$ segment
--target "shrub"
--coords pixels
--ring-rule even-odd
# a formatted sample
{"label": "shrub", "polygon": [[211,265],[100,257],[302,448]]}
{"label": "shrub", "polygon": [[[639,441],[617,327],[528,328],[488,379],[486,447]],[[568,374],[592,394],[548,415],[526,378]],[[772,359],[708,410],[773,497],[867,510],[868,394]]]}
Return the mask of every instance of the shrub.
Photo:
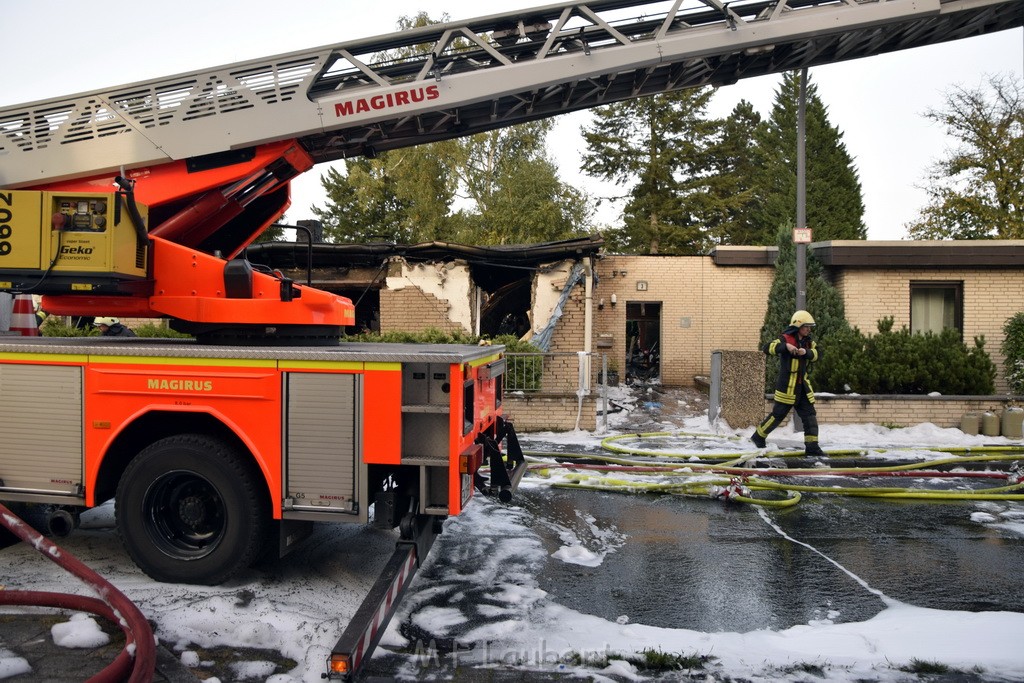
{"label": "shrub", "polygon": [[[66,318],[58,316],[48,316],[40,328],[41,335],[49,337],[80,337],[101,336],[100,330],[92,326],[82,328],[76,327],[65,322]],[[171,329],[164,321],[158,321],[132,327],[133,332],[139,337],[160,338],[191,338],[191,335],[181,333]]]}
{"label": "shrub", "polygon": [[975,337],[973,348],[967,348],[956,329],[947,329],[939,333],[912,334],[906,327],[893,331],[893,318],[878,320],[878,334],[866,337],[857,329],[831,336],[828,345],[822,347],[822,361],[811,368],[815,390],[833,393],[886,394],[925,394],[933,392],[948,395],[987,395],[993,393],[996,368],[984,348],[984,337]]}
{"label": "shrub", "polygon": [[461,331],[451,332],[444,332],[435,328],[430,328],[420,332],[392,331],[383,333],[377,332],[366,332],[359,334],[342,336],[341,341],[346,342],[402,343],[462,344],[477,344],[480,338]]}
{"label": "shrub", "polygon": [[1004,369],[1011,392],[1015,394],[1024,394],[1024,312],[1019,312],[1006,320],[1003,328],[1004,338],[1001,348],[1004,358]]}
{"label": "shrub", "polygon": [[[371,332],[343,337],[342,342],[416,343],[447,344],[479,344],[482,338],[461,332],[447,333],[432,328],[421,332],[401,332],[375,333]],[[506,385],[509,389],[536,390],[540,388],[544,367],[543,356],[535,359],[519,359],[508,368],[508,376]],[[505,345],[507,353],[541,353],[541,349],[512,335],[500,335],[491,340],[493,344]]]}
{"label": "shrub", "polygon": [[132,328],[138,338],[193,338],[189,334],[178,332],[172,329],[164,322],[148,323]]}
{"label": "shrub", "polygon": [[[455,344],[478,345],[483,338],[460,331],[450,332],[443,332],[435,328],[431,328],[424,331],[417,332],[393,331],[384,333],[370,332],[342,337],[342,342],[406,343]],[[523,341],[512,335],[499,335],[489,342],[498,345],[504,345],[508,353],[540,353],[540,349],[527,341]]]}
{"label": "shrub", "polygon": [[78,337],[99,336],[100,332],[97,328],[89,327],[79,328],[66,323],[64,318],[52,315],[47,317],[40,327],[40,332],[43,336],[52,337]]}

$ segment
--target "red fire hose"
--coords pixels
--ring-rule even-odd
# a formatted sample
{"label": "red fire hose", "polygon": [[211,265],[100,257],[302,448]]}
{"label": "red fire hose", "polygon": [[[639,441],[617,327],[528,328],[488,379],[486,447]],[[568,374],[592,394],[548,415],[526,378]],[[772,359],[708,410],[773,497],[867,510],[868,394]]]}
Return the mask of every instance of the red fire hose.
{"label": "red fire hose", "polygon": [[86,683],[117,683],[125,680],[131,683],[147,683],[153,679],[156,659],[155,641],[150,625],[137,606],[115,587],[71,554],[52,543],[11,512],[8,508],[0,503],[0,523],[23,541],[32,546],[44,556],[76,576],[97,592],[99,599],[76,595],[33,591],[0,590],[0,604],[13,605],[29,605],[86,611],[105,618],[119,626],[125,634],[125,648],[111,664],[89,679]]}

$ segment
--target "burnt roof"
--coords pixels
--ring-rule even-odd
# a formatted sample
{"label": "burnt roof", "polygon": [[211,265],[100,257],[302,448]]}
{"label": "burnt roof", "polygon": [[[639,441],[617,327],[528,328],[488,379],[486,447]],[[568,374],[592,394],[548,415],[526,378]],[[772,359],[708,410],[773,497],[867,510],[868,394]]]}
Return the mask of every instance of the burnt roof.
{"label": "burnt roof", "polygon": [[254,244],[247,248],[247,258],[278,268],[306,268],[307,254],[312,253],[312,266],[316,268],[377,264],[392,256],[400,256],[409,261],[430,261],[463,260],[473,263],[486,263],[494,265],[535,266],[558,260],[575,259],[598,254],[605,242],[599,235],[534,244],[482,246],[437,241],[408,245],[386,243],[352,244],[313,243],[311,251],[307,242],[270,242]]}
{"label": "burnt roof", "polygon": [[474,282],[490,293],[510,283],[529,276],[532,270],[553,262],[581,259],[598,255],[605,242],[598,234],[584,237],[527,245],[478,246],[436,241],[410,245],[402,245],[387,243],[365,244],[338,244],[314,243],[311,248],[307,242],[270,242],[251,245],[245,255],[251,261],[285,271],[313,269],[344,269],[360,267],[380,268],[390,257],[399,256],[409,262],[440,262],[462,260],[469,264]]}

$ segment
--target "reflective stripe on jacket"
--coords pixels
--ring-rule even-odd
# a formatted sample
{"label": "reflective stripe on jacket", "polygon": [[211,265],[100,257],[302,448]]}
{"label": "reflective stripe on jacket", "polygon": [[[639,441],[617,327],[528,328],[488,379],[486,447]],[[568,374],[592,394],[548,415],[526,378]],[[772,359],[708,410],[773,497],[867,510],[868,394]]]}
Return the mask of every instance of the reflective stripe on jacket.
{"label": "reflective stripe on jacket", "polygon": [[[782,403],[792,405],[796,403],[798,386],[805,385],[808,401],[813,403],[815,399],[811,383],[807,375],[810,363],[817,361],[821,357],[811,336],[800,339],[796,328],[789,327],[781,336],[767,343],[763,349],[766,354],[780,356],[780,368],[773,400]],[[806,349],[807,353],[803,356],[790,355],[787,344]]]}

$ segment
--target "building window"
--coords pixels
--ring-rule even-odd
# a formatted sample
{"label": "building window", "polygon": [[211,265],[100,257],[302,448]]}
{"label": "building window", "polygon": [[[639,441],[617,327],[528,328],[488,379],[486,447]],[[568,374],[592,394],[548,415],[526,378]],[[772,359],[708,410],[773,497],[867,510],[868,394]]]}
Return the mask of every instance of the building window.
{"label": "building window", "polygon": [[933,332],[937,334],[948,328],[953,328],[963,334],[963,282],[953,282],[923,281],[910,283],[911,329],[913,333]]}

